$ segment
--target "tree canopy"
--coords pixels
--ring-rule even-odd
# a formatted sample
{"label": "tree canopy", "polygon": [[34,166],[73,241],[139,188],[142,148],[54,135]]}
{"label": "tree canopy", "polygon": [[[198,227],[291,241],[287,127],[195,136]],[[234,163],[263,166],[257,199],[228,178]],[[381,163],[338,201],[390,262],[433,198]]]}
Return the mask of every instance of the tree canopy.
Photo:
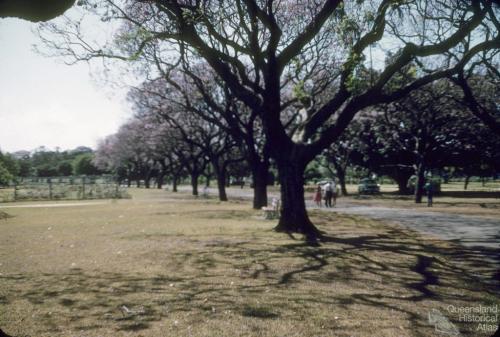
{"label": "tree canopy", "polygon": [[[308,218],[305,208],[303,184],[304,170],[310,161],[339,139],[352,120],[362,111],[379,104],[396,102],[414,91],[442,78],[459,78],[465,72],[475,68],[475,63],[496,64],[500,45],[498,5],[488,0],[459,1],[421,0],[414,1],[382,0],[344,2],[339,0],[291,1],[253,0],[220,1],[208,0],[146,1],[82,1],[83,8],[97,15],[104,21],[118,20],[122,27],[115,33],[114,43],[104,45],[84,39],[78,21],[60,26],[50,22],[41,26],[41,37],[52,53],[66,57],[71,61],[112,58],[172,69],[187,65],[190,70],[200,64],[209,69],[228,89],[231,95],[260,120],[270,154],[278,168],[281,188],[282,208],[278,230],[303,233],[313,240],[319,233]],[[386,54],[385,63],[373,64],[372,50]],[[169,76],[170,72],[154,73],[146,66],[147,76]]]}

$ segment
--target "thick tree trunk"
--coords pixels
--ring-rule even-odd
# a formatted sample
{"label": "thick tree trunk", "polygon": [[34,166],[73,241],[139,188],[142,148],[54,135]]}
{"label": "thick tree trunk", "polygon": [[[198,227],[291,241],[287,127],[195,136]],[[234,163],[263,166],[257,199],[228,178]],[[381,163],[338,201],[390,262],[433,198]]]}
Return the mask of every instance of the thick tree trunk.
{"label": "thick tree trunk", "polygon": [[159,173],[159,174],[157,178],[156,185],[157,183],[157,189],[162,189],[164,181],[165,174],[166,173],[163,172]]}
{"label": "thick tree trunk", "polygon": [[219,199],[221,201],[228,201],[225,184],[226,176],[225,172],[218,172],[216,175],[217,179],[217,183]]}
{"label": "thick tree trunk", "polygon": [[149,189],[151,186],[151,182],[153,175],[153,170],[150,166],[146,166],[144,169],[144,175],[143,173],[144,178],[144,182],[145,188]]}
{"label": "thick tree trunk", "polygon": [[136,187],[139,188],[140,188],[141,184],[141,183],[140,179],[137,179],[136,182]]}
{"label": "thick tree trunk", "polygon": [[398,186],[398,194],[402,195],[406,195],[411,194],[411,191],[409,189],[408,185],[408,181],[410,176],[404,176],[398,175],[398,176],[394,178]]}
{"label": "thick tree trunk", "polygon": [[172,178],[172,192],[178,192],[177,186],[178,182],[178,177],[174,175]]}
{"label": "thick tree trunk", "polygon": [[470,175],[466,175],[465,181],[464,184],[464,190],[467,190],[470,179]]}
{"label": "thick tree trunk", "polygon": [[341,168],[342,169],[337,169],[337,173],[339,181],[340,186],[341,188],[341,192],[343,196],[347,196],[348,194],[346,186],[345,173],[345,171]]}
{"label": "thick tree trunk", "polygon": [[227,195],[226,192],[226,168],[224,164],[220,165],[218,159],[216,158],[212,158],[212,162],[213,172],[215,175],[217,182],[219,200],[222,201],[228,201]]}
{"label": "thick tree trunk", "polygon": [[417,167],[417,178],[415,186],[415,203],[421,203],[424,191],[425,179],[425,167],[423,163],[419,163]]}
{"label": "thick tree trunk", "polygon": [[335,170],[339,180],[340,189],[343,196],[347,196],[348,194],[346,187],[345,172],[345,171],[344,167],[343,167],[334,160],[332,162],[335,168]]}
{"label": "thick tree trunk", "polygon": [[260,209],[263,207],[267,206],[268,202],[267,189],[267,181],[269,170],[269,164],[260,163],[254,164],[252,168],[252,176],[254,189],[253,204],[253,209]]}
{"label": "thick tree trunk", "polygon": [[415,173],[414,170],[399,168],[401,167],[395,167],[393,170],[389,171],[389,176],[397,183],[398,187],[398,194],[403,195],[407,195],[411,194],[411,192],[408,183],[411,176]]}
{"label": "thick tree trunk", "polygon": [[198,180],[199,174],[193,173],[192,172],[191,177],[192,195],[197,196],[199,195],[198,190]]}
{"label": "thick tree trunk", "polygon": [[313,225],[308,216],[306,209],[304,193],[304,175],[305,167],[301,161],[294,158],[281,158],[278,162],[278,169],[281,192],[281,209],[279,222],[275,230],[282,232],[293,232],[305,234],[307,239],[313,241],[321,235],[319,230]]}

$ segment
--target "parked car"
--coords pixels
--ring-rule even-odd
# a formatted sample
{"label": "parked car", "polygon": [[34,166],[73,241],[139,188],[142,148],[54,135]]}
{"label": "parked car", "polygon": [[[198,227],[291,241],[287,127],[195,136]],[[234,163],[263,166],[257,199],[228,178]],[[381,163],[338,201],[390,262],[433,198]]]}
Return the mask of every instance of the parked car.
{"label": "parked car", "polygon": [[360,180],[360,182],[358,186],[358,193],[361,194],[376,194],[380,193],[380,185],[373,179],[369,178],[365,178]]}

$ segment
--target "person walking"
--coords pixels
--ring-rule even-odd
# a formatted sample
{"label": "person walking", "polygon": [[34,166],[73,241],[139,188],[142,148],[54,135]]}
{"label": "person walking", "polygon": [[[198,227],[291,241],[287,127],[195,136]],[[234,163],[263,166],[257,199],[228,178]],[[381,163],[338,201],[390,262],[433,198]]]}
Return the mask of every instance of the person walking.
{"label": "person walking", "polygon": [[318,184],[317,187],[313,200],[314,200],[317,206],[321,208],[322,198],[322,191],[321,184]]}
{"label": "person walking", "polygon": [[333,203],[333,207],[336,206],[337,194],[337,185],[335,180],[333,180],[332,183],[332,193]]}
{"label": "person walking", "polygon": [[427,205],[428,207],[432,207],[433,205],[433,199],[434,189],[433,185],[431,181],[429,181],[425,184],[424,188],[426,192],[427,198]]}
{"label": "person walking", "polygon": [[332,197],[333,199],[332,185],[329,181],[324,187],[325,193],[325,206],[328,207],[332,207]]}

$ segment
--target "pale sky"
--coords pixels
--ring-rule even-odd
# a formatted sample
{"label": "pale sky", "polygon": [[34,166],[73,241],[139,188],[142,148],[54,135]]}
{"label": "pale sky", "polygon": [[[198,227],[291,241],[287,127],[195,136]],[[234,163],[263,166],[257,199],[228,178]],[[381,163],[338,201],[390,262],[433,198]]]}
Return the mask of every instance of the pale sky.
{"label": "pale sky", "polygon": [[37,38],[30,30],[36,24],[16,19],[0,19],[0,151],[13,152],[19,150],[32,150],[40,146],[45,146],[51,149],[59,147],[63,150],[83,146],[95,147],[98,140],[115,132],[118,128],[131,114],[125,101],[123,92],[114,93],[95,84],[89,72],[89,68],[85,63],[69,66],[52,58],[47,58],[32,52],[32,45],[37,42]]}

